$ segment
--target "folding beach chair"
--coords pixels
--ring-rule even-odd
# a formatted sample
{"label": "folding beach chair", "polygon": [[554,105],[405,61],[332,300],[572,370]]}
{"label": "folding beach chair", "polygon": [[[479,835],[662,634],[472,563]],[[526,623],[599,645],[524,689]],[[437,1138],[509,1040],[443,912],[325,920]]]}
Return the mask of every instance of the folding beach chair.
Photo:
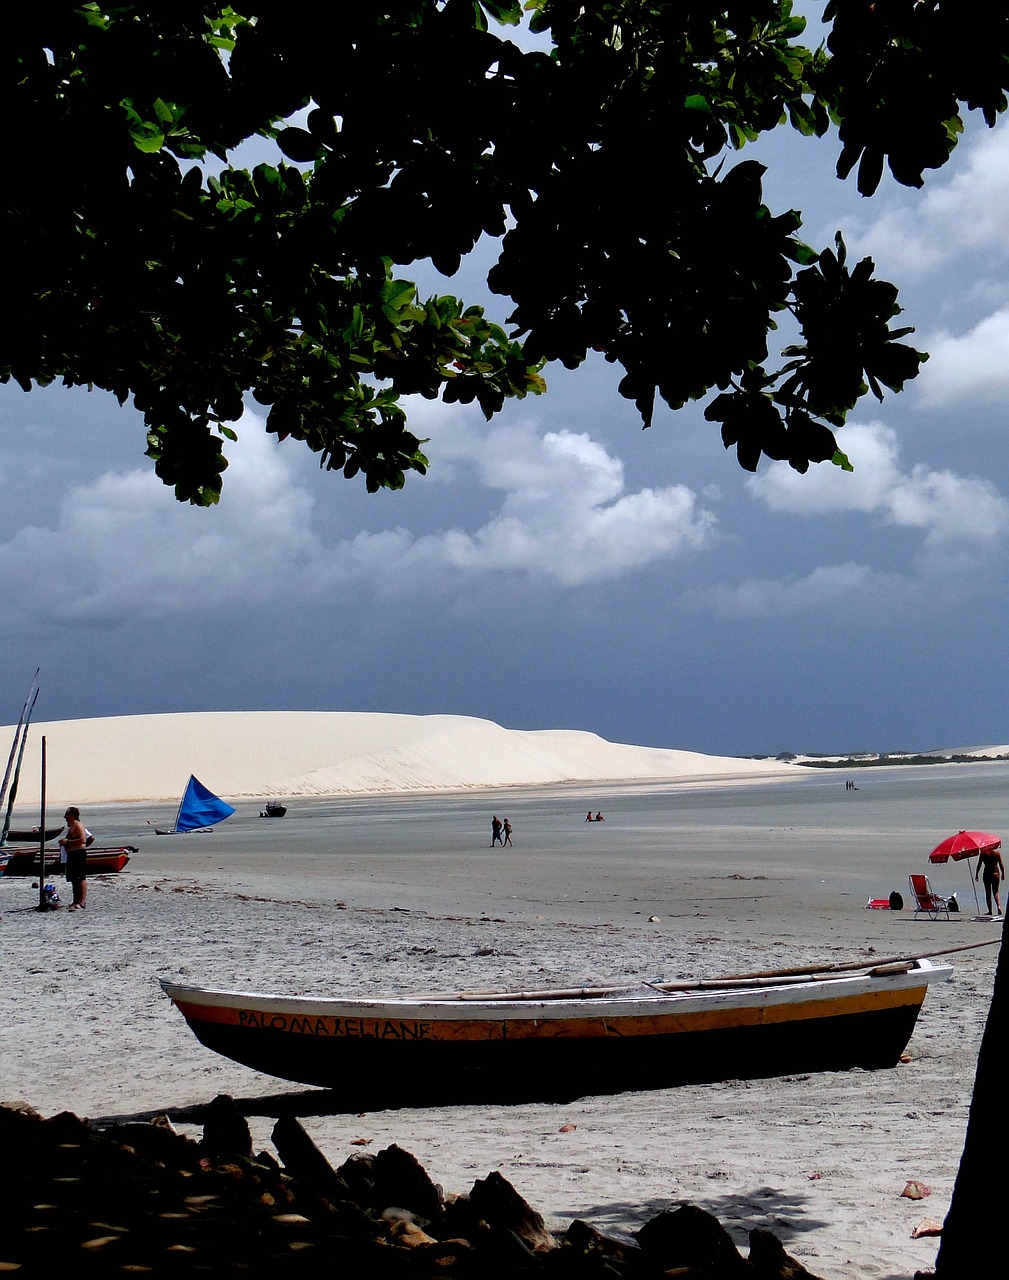
{"label": "folding beach chair", "polygon": [[936,894],[932,889],[926,874],[910,874],[909,879],[910,890],[914,900],[914,915],[925,913],[933,920],[937,920],[941,914],[948,920],[950,911],[948,899]]}

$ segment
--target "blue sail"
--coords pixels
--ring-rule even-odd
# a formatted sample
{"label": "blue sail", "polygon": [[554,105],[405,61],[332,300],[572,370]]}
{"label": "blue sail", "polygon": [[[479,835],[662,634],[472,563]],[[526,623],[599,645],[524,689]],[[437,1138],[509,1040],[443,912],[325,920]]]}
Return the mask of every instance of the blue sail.
{"label": "blue sail", "polygon": [[235,809],[206,788],[194,775],[191,775],[181,801],[175,825],[175,831],[181,833],[209,827],[225,819],[234,813]]}

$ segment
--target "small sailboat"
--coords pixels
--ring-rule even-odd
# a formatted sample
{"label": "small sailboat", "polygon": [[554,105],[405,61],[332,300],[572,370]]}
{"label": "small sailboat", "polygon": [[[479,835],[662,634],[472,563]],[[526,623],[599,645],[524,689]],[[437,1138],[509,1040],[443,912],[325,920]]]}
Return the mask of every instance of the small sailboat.
{"label": "small sailboat", "polygon": [[166,835],[208,830],[234,813],[235,809],[212,792],[191,774],[181,800],[174,827],[169,830],[155,828],[157,834]]}

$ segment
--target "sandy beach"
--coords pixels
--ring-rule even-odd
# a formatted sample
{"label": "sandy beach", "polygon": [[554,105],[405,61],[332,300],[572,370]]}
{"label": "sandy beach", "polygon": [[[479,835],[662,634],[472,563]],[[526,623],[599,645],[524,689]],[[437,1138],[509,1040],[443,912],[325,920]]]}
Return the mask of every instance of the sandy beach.
{"label": "sandy beach", "polygon": [[[260,819],[259,803],[220,786],[238,812],[210,834],[159,838],[152,831],[173,809],[160,790],[127,804],[110,804],[75,777],[57,788],[63,804],[72,797],[103,843],[131,842],[139,849],[121,875],[92,878],[87,912],[39,912],[29,879],[0,877],[0,936],[8,961],[0,1024],[4,1100],[25,1099],[47,1116],[66,1109],[94,1119],[152,1113],[206,1102],[219,1092],[258,1103],[252,1123],[256,1146],[268,1148],[277,1095],[294,1100],[307,1128],[333,1163],[395,1143],[412,1152],[447,1192],[462,1191],[496,1169],[559,1230],[578,1217],[624,1237],[661,1210],[689,1201],[715,1213],[742,1247],[752,1226],[768,1226],[822,1280],[901,1280],[934,1263],[937,1240],[911,1236],[923,1219],[943,1220],[955,1178],[998,951],[997,945],[952,954],[954,980],[931,988],[909,1048],[910,1061],[898,1068],[724,1083],[543,1105],[319,1115],[321,1093],[257,1074],[202,1048],[157,986],[158,975],[232,989],[366,994],[452,987],[527,986],[701,976],[809,962],[953,949],[998,935],[998,926],[973,923],[973,905],[948,923],[864,908],[868,896],[906,886],[936,828],[955,830],[969,801],[969,825],[995,831],[1005,821],[1006,765],[942,766],[863,781],[857,797],[817,771],[747,768],[702,758],[661,780],[648,771],[607,783],[546,778],[517,787],[480,790],[468,782],[418,794],[307,793],[282,820]],[[489,849],[489,819],[494,812],[511,815],[515,849]],[[936,886],[968,900],[967,873],[959,866],[934,870]],[[601,747],[597,773],[586,749],[587,778],[613,778],[611,757]],[[395,780],[395,764],[372,745],[371,764]],[[924,1201],[900,1194],[912,1178],[931,1187]],[[603,808],[606,823],[584,824],[587,809]],[[473,739],[464,734],[452,750],[472,755]],[[271,784],[260,794],[299,794]]]}

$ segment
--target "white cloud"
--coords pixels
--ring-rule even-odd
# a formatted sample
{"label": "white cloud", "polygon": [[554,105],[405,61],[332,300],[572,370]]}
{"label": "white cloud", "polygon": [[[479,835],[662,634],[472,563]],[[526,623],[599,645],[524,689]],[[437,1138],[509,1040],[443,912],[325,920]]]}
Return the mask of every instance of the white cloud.
{"label": "white cloud", "polygon": [[683,484],[626,493],[623,464],[587,434],[562,431],[539,434],[531,422],[475,430],[459,416],[436,429],[438,470],[447,465],[458,473],[475,470],[483,489],[503,494],[497,509],[475,530],[453,527],[415,538],[405,530],[381,534],[360,534],[340,545],[326,574],[329,579],[370,580],[380,562],[383,570],[375,585],[383,594],[450,589],[486,574],[518,574],[524,578],[571,588],[615,579],[621,575],[711,545],[715,536],[715,516],[698,505],[696,495]]}
{"label": "white cloud", "polygon": [[968,397],[990,402],[1003,401],[1009,391],[1009,306],[991,314],[959,337],[945,330],[922,338],[921,345],[929,352],[930,358],[921,373],[917,386],[922,402],[927,406],[959,405]]}
{"label": "white cloud", "polygon": [[957,542],[987,544],[1003,536],[1009,525],[1009,503],[989,481],[915,465],[908,471],[901,470],[896,433],[880,424],[847,426],[839,441],[856,469],[851,474],[829,464],[819,464],[802,477],[784,463],[775,463],[748,481],[750,493],[776,511],[811,516],[847,511],[873,514],[890,526],[924,531],[924,544],[930,548]]}
{"label": "white cloud", "polygon": [[856,467],[853,474],[823,463],[802,477],[783,463],[776,463],[746,482],[752,495],[776,512],[819,520],[845,511],[871,516],[892,527],[922,533],[908,572],[887,572],[869,564],[848,561],[778,578],[751,577],[735,585],[719,585],[693,590],[682,597],[683,607],[727,619],[769,619],[800,614],[828,614],[839,620],[857,617],[861,623],[927,616],[938,597],[950,605],[971,590],[991,548],[995,549],[1009,527],[1009,504],[989,482],[919,465],[901,469],[896,433],[878,423],[845,427],[841,443]]}
{"label": "white cloud", "polygon": [[625,493],[623,464],[586,434],[560,430],[540,436],[529,422],[492,429],[478,438],[456,435],[450,446],[439,440],[439,456],[474,458],[484,486],[504,492],[500,510],[473,534],[456,528],[420,539],[415,552],[425,559],[476,572],[518,572],[572,586],[611,579],[659,560],[708,546],[714,537],[715,517],[699,507],[694,492],[682,485]]}
{"label": "white cloud", "polygon": [[[845,220],[845,235],[852,264],[868,254],[875,262],[878,275],[901,284],[901,305],[908,309],[896,323],[915,325],[916,332],[906,340],[930,356],[910,388],[912,396],[926,407],[964,407],[968,399],[980,406],[1005,399],[1009,384],[1009,130],[986,130],[977,119],[968,122],[966,135],[944,169],[925,172],[926,185],[919,191],[886,183],[881,193]],[[928,332],[921,321],[927,316],[934,327]]]}
{"label": "white cloud", "polygon": [[423,542],[455,567],[478,571],[519,571],[531,576],[551,578],[564,586],[578,586],[611,579],[688,550],[700,549],[711,541],[715,517],[697,509],[695,497],[684,485],[657,490],[645,489],[602,506],[583,496],[566,502],[547,491],[509,493],[502,512],[472,535],[456,530]]}
{"label": "white cloud", "polygon": [[853,256],[873,255],[885,274],[894,273],[904,279],[930,274],[967,253],[982,251],[988,259],[1005,259],[1009,238],[1009,134],[1004,129],[986,130],[975,122],[945,170],[925,172],[926,186],[922,191],[898,190],[883,212],[862,226],[860,233],[845,235]]}
{"label": "white cloud", "polygon": [[51,526],[30,525],[14,532],[0,553],[0,590],[40,621],[99,628],[245,606],[256,598],[321,599],[350,585],[362,593],[408,596],[464,590],[477,575],[511,574],[568,588],[609,579],[706,546],[713,540],[715,519],[683,485],[626,493],[622,463],[586,434],[563,431],[539,435],[531,423],[485,429],[477,436],[464,420],[449,415],[438,444],[451,463],[467,475],[475,470],[484,495],[491,494],[487,518],[477,529],[447,528],[420,537],[402,528],[325,541],[313,527],[313,500],[298,479],[304,456],[268,437],[256,415],[248,413],[239,426],[239,443],[230,447],[224,499],[218,507],[203,511],[180,504],[148,469],[107,475],[65,493]]}
{"label": "white cloud", "polygon": [[312,499],[293,485],[288,467],[272,439],[246,417],[240,445],[229,451],[233,461],[226,474],[227,500],[214,509],[200,510],[179,504],[149,469],[104,474],[92,483],[69,489],[58,508],[54,527],[24,526],[6,544],[0,564],[0,583],[7,598],[36,599],[35,583],[44,582],[51,609],[62,625],[116,626],[126,617],[138,620],[163,619],[198,608],[218,609],[241,603],[258,582],[270,585],[313,547],[308,528]]}
{"label": "white cloud", "polygon": [[749,579],[735,586],[720,585],[692,590],[683,594],[680,601],[686,608],[728,619],[766,619],[813,611],[834,610],[837,606],[864,599],[870,587],[883,580],[867,566],[849,562],[840,565],[817,568],[807,575],[791,579]]}
{"label": "white cloud", "polygon": [[[683,593],[678,603],[685,609],[731,621],[791,619],[797,617],[829,620],[830,628],[856,633],[900,626],[934,634],[937,626],[945,617],[955,617],[974,605],[979,577],[978,561],[966,555],[944,551],[917,559],[908,571],[889,572],[854,560],[818,567],[807,573],[777,578],[748,578],[735,585],[720,584]],[[809,638],[797,634],[796,643],[801,647]],[[937,601],[941,603],[941,617],[936,616]]]}

